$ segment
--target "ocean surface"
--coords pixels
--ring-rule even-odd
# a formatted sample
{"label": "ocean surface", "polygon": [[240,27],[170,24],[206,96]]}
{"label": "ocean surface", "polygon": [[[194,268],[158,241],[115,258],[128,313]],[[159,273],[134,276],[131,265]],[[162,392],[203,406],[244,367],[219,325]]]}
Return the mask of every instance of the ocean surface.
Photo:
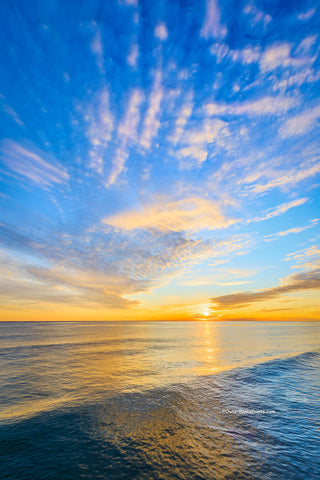
{"label": "ocean surface", "polygon": [[47,322],[0,323],[0,480],[76,480],[80,479],[131,480],[209,480],[213,479],[320,480],[320,322],[105,322],[101,323]]}

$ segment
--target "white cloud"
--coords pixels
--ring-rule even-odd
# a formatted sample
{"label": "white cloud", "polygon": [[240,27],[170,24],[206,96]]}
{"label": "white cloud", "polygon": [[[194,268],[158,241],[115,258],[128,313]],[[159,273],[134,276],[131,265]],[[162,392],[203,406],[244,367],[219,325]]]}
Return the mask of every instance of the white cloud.
{"label": "white cloud", "polygon": [[103,160],[105,152],[113,130],[113,116],[110,110],[109,99],[109,94],[107,89],[103,89],[97,97],[96,100],[88,109],[85,119],[89,125],[86,133],[91,145],[91,148],[89,152],[90,160],[90,167],[95,170],[100,174],[103,172],[104,163]]}
{"label": "white cloud", "polygon": [[16,112],[8,105],[4,105],[3,107],[3,111],[11,117],[13,121],[17,123],[18,125],[23,126],[24,126],[24,124]]}
{"label": "white cloud", "polygon": [[249,221],[262,221],[281,215],[285,213],[292,208],[303,205],[304,204],[308,201],[308,198],[303,198],[282,204],[275,208],[265,215],[261,217],[256,217]]}
{"label": "white cloud", "polygon": [[238,51],[238,56],[240,61],[244,64],[250,64],[258,61],[260,57],[261,53],[260,54],[260,49],[261,48],[257,47],[248,46],[243,49]]}
{"label": "white cloud", "polygon": [[250,194],[262,194],[275,188],[288,188],[289,186],[293,186],[302,181],[320,172],[320,165],[317,159],[312,159],[301,163],[298,167],[285,170],[272,169],[268,170],[263,170],[263,169],[250,177],[242,180],[242,183],[252,183],[262,177],[266,177],[267,179],[265,183],[257,183],[249,187]]}
{"label": "white cloud", "polygon": [[217,116],[225,114],[236,115],[261,116],[280,113],[284,113],[297,104],[297,99],[283,96],[266,96],[256,100],[246,101],[239,103],[228,104],[218,103],[209,103],[203,107],[203,108],[207,115],[212,116]]}
{"label": "white cloud", "polygon": [[138,0],[119,0],[119,3],[125,5],[129,6],[133,6],[137,7],[138,5]]}
{"label": "white cloud", "polygon": [[315,14],[316,10],[315,8],[312,8],[308,10],[300,13],[299,15],[298,13],[298,19],[304,21],[309,20]]}
{"label": "white cloud", "polygon": [[127,61],[130,66],[135,69],[136,67],[137,69],[137,62],[139,55],[139,49],[137,44],[135,43],[133,44],[132,44],[130,52],[127,57]]}
{"label": "white cloud", "polygon": [[162,76],[161,70],[157,70],[155,74],[155,78],[152,90],[149,99],[149,103],[147,111],[145,115],[144,121],[143,128],[140,141],[141,146],[147,150],[150,148],[153,137],[157,136],[160,125],[161,104],[163,97]]}
{"label": "white cloud", "polygon": [[305,83],[314,83],[320,80],[320,71],[316,72],[315,70],[307,66],[297,72],[294,74],[273,82],[273,91],[284,90],[285,92],[288,88],[295,87],[295,86],[299,87]]}
{"label": "white cloud", "polygon": [[313,245],[311,246],[296,252],[287,255],[285,259],[286,261],[290,261],[294,260],[300,263],[290,268],[301,268],[305,269],[314,270],[320,268],[320,249],[319,245]]}
{"label": "white cloud", "polygon": [[97,61],[97,65],[99,69],[99,70],[103,72],[103,47],[100,30],[98,29],[90,45],[92,53],[95,55]]}
{"label": "white cloud", "polygon": [[229,49],[228,45],[224,43],[214,43],[210,48],[210,53],[215,56],[216,56],[217,60],[217,63],[220,63],[225,59],[232,56],[231,52],[233,52],[233,51]]}
{"label": "white cloud", "polygon": [[239,62],[246,65],[249,64],[254,63],[259,61],[261,55],[261,51],[259,47],[248,46],[243,49],[238,49],[236,50],[230,49],[228,45],[224,43],[214,43],[210,48],[210,53],[216,56],[217,60],[217,63],[221,63],[224,60],[230,60],[234,62]]}
{"label": "white cloud", "polygon": [[218,140],[219,138],[227,133],[227,123],[219,119],[212,119],[208,120],[205,120],[200,127],[193,129],[188,130],[186,133],[185,138],[183,143],[191,145],[205,145],[210,144]]}
{"label": "white cloud", "polygon": [[309,56],[291,57],[291,47],[288,43],[282,42],[284,43],[278,43],[268,47],[261,56],[260,63],[260,68],[262,72],[266,72],[271,71],[279,67],[285,68],[289,66],[298,67],[302,67],[313,61]]}
{"label": "white cloud", "polygon": [[140,106],[145,97],[139,89],[135,89],[131,95],[129,102],[128,107],[123,120],[118,127],[118,137],[120,144],[113,159],[111,172],[108,179],[108,185],[114,184],[118,177],[122,172],[129,153],[128,150],[130,142],[133,142],[137,140],[137,128],[140,121]]}
{"label": "white cloud", "polygon": [[66,183],[70,179],[66,169],[53,158],[45,155],[44,153],[37,150],[31,150],[26,148],[11,140],[3,140],[1,147],[1,156],[4,163],[13,171],[19,175],[25,177],[44,188],[48,188],[54,184],[59,184]]}
{"label": "white cloud", "polygon": [[280,237],[286,236],[292,234],[301,233],[301,232],[311,228],[315,225],[306,225],[308,226],[300,227],[296,227],[282,231],[269,235],[263,237],[265,241],[270,241]]}
{"label": "white cloud", "polygon": [[181,149],[176,152],[177,158],[180,159],[180,169],[189,169],[201,166],[202,163],[206,161],[207,157],[207,151],[202,149],[197,146],[191,146]]}
{"label": "white cloud", "polygon": [[140,106],[144,98],[143,93],[138,89],[134,89],[131,95],[129,102],[128,108],[125,114],[123,122],[119,125],[118,130],[118,135],[123,141],[124,144],[130,139],[136,139],[136,133],[137,129],[140,119]]}
{"label": "white cloud", "polygon": [[184,132],[189,119],[191,117],[193,109],[193,93],[188,93],[186,100],[182,106],[179,115],[176,119],[175,124],[175,129],[173,135],[168,138],[174,145],[178,144]]}
{"label": "white cloud", "polygon": [[300,53],[305,54],[309,53],[310,49],[316,44],[318,35],[316,33],[315,35],[309,36],[303,39],[300,43],[297,48],[297,53],[302,54]]}
{"label": "white cloud", "polygon": [[243,11],[246,15],[250,15],[250,25],[253,27],[259,24],[263,23],[263,27],[266,28],[267,25],[271,22],[272,18],[269,14],[266,14],[262,11],[258,9],[255,5],[251,4],[247,4],[243,10]]}
{"label": "white cloud", "polygon": [[290,45],[286,43],[282,43],[268,47],[261,57],[260,63],[260,67],[263,72],[267,71],[272,70],[280,66],[284,67],[290,65],[290,57],[291,49]]}
{"label": "white cloud", "polygon": [[162,41],[163,41],[167,40],[168,36],[168,32],[165,24],[164,23],[160,23],[155,29],[154,33],[155,37]]}
{"label": "white cloud", "polygon": [[219,6],[217,0],[207,0],[206,7],[205,19],[200,32],[200,36],[207,39],[212,38],[220,39],[225,37],[227,33],[227,29],[226,26],[221,24],[221,15]]}
{"label": "white cloud", "polygon": [[279,130],[279,134],[283,137],[287,137],[304,134],[313,128],[317,126],[317,121],[320,116],[320,106],[317,106],[312,109],[307,110],[297,115],[286,120]]}

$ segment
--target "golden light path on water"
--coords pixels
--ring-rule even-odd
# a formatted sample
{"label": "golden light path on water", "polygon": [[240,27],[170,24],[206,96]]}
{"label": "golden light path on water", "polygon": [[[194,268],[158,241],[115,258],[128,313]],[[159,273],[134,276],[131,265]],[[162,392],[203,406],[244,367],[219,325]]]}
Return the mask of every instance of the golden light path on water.
{"label": "golden light path on water", "polygon": [[[310,352],[317,347],[317,335],[310,336],[310,331],[315,328],[314,324],[302,323],[290,324],[290,334],[285,333],[287,323],[283,323],[221,322],[201,321],[203,322],[159,322],[69,323],[27,324],[30,333],[21,344],[20,337],[10,336],[4,348],[15,353],[15,359],[8,363],[8,369],[14,364],[19,367],[19,373],[26,385],[24,395],[17,398],[3,408],[1,414],[2,419],[31,416],[40,411],[55,409],[60,405],[72,405],[87,399],[92,400],[110,396],[116,392],[134,392],[194,381],[199,377],[210,376],[223,371],[264,362],[287,355],[294,355],[300,353],[299,346],[306,338]],[[34,354],[38,360],[33,359]]]}

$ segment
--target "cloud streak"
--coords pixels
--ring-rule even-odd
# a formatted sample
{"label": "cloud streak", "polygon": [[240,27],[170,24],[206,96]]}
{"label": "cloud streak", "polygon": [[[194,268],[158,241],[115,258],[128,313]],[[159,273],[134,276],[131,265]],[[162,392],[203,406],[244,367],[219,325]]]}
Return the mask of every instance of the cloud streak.
{"label": "cloud streak", "polygon": [[276,217],[285,213],[289,210],[296,207],[303,205],[308,201],[308,198],[303,198],[295,200],[280,205],[274,209],[273,209],[265,215],[261,217],[256,217],[250,221],[262,221],[267,220],[271,218]]}
{"label": "cloud streak", "polygon": [[108,184],[110,185],[114,184],[118,177],[124,169],[126,161],[128,157],[130,144],[137,140],[137,129],[140,119],[140,106],[144,99],[144,96],[139,89],[135,89],[132,93],[129,102],[128,107],[123,119],[118,128],[118,140],[120,144],[113,159],[111,172],[108,179]]}
{"label": "cloud streak", "polygon": [[85,116],[85,119],[88,124],[88,128],[86,133],[90,143],[90,148],[89,153],[90,161],[89,166],[99,174],[102,174],[104,169],[104,156],[109,143],[114,126],[114,119],[110,109],[109,96],[109,91],[105,88],[99,92],[94,101],[89,107]]}
{"label": "cloud streak", "polygon": [[317,121],[320,117],[320,105],[313,108],[302,112],[286,120],[281,126],[279,130],[280,136],[285,138],[290,137],[297,135],[302,135],[316,127],[317,127]]}
{"label": "cloud streak", "polygon": [[283,231],[278,232],[270,235],[264,236],[265,241],[270,241],[276,239],[280,237],[286,236],[295,233],[300,233],[312,227],[309,224],[308,226],[302,227],[296,227]]}
{"label": "cloud streak", "polygon": [[225,25],[221,24],[221,12],[217,0],[206,0],[206,9],[205,18],[200,32],[200,36],[206,39],[213,38],[217,39],[218,38],[224,38],[227,33],[227,29]]}
{"label": "cloud streak", "polygon": [[216,103],[209,103],[203,107],[205,112],[209,116],[216,116],[228,114],[229,115],[239,116],[243,115],[248,116],[264,116],[269,115],[282,114],[294,107],[297,103],[297,99],[288,97],[280,96],[275,97],[271,96],[266,96],[255,100],[250,100],[239,103],[230,104]]}
{"label": "cloud streak", "polygon": [[320,289],[320,270],[318,269],[289,276],[283,283],[283,285],[267,289],[249,292],[236,293],[214,297],[210,299],[213,305],[212,310],[220,310],[240,308],[246,307],[254,303],[275,299],[284,294],[288,294],[301,291],[316,290]]}
{"label": "cloud streak", "polygon": [[148,108],[145,115],[142,132],[140,140],[140,145],[146,150],[150,149],[153,138],[157,136],[160,125],[161,107],[161,103],[163,98],[162,75],[161,70],[156,70],[155,77],[153,87],[149,99],[149,103]]}
{"label": "cloud streak", "polygon": [[185,128],[192,114],[193,108],[193,94],[189,93],[186,97],[187,97],[181,108],[180,112],[175,121],[175,129],[173,135],[168,138],[174,145],[178,144],[184,134]]}
{"label": "cloud streak", "polygon": [[68,182],[69,176],[66,168],[54,159],[35,149],[31,150],[11,140],[7,139],[2,141],[1,146],[1,157],[3,162],[14,172],[20,176],[38,185],[43,188],[47,188],[51,187],[55,184],[64,184]]}

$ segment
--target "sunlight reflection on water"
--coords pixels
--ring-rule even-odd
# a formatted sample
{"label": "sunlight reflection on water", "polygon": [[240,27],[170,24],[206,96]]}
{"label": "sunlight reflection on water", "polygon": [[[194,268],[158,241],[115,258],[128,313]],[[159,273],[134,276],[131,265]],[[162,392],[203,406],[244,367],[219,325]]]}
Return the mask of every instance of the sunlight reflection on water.
{"label": "sunlight reflection on water", "polygon": [[320,324],[300,323],[212,323],[208,322],[162,323],[124,323],[18,323],[1,325],[0,390],[2,428],[0,438],[4,472],[1,478],[12,480],[23,479],[54,479],[72,480],[76,478],[141,479],[260,479],[315,478],[320,471],[316,453],[316,440],[320,426],[317,405],[320,382],[320,354],[315,352],[319,344]]}

